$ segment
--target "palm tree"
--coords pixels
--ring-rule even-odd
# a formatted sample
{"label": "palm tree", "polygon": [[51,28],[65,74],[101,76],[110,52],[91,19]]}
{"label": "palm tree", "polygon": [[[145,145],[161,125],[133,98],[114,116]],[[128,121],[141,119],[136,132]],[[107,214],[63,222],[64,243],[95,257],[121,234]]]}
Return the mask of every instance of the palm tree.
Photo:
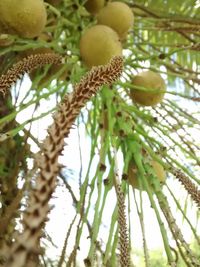
{"label": "palm tree", "polygon": [[[98,15],[85,6],[86,1],[61,0],[44,3],[47,16],[46,25],[37,36],[25,36],[7,21],[4,5],[0,4],[0,160],[0,252],[0,266],[124,266],[189,266],[200,266],[198,251],[191,244],[200,245],[199,223],[200,193],[199,189],[200,159],[199,127],[200,75],[200,32],[199,1],[191,0],[184,1],[156,0],[124,1],[134,15],[134,21],[122,41],[117,40],[123,48],[123,60],[119,53],[104,65],[88,69],[83,55],[80,51],[80,40],[85,32],[98,23]],[[158,237],[162,252],[159,258],[155,259],[151,250]],[[63,214],[56,215],[57,206],[51,211],[49,204],[62,203],[64,209]],[[62,245],[52,254],[59,231]],[[138,251],[139,242],[142,246],[142,253]],[[95,47],[90,46],[90,55]],[[69,164],[71,161],[73,166],[71,171]],[[64,140],[67,144],[64,148]]]}

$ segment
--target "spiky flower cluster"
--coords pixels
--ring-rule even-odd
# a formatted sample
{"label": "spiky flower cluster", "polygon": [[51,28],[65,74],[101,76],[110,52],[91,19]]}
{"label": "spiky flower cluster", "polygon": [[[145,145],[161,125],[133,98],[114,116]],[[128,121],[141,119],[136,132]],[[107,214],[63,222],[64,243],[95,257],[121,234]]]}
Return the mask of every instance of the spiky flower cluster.
{"label": "spiky flower cluster", "polygon": [[47,64],[61,64],[62,62],[62,58],[60,55],[52,53],[44,53],[42,54],[37,54],[28,56],[30,57],[25,58],[12,66],[12,68],[8,70],[6,74],[3,74],[0,78],[0,93],[5,94],[16,81],[21,78],[21,76],[32,71],[33,70],[41,67]]}
{"label": "spiky flower cluster", "polygon": [[198,208],[200,208],[200,191],[197,187],[184,173],[177,169],[174,169],[173,172],[174,176],[180,181],[190,196],[195,203],[197,204]]}
{"label": "spiky flower cluster", "polygon": [[119,184],[117,184],[116,187],[117,198],[118,208],[118,215],[119,231],[120,237],[119,235],[120,253],[120,263],[121,267],[130,267],[130,260],[129,241],[128,232],[126,219],[125,208],[125,204],[124,195]]}
{"label": "spiky flower cluster", "polygon": [[43,143],[43,146],[37,158],[37,165],[39,169],[38,175],[36,178],[36,185],[34,189],[31,193],[28,207],[25,212],[23,219],[24,230],[22,234],[17,236],[9,254],[10,256],[7,262],[7,267],[21,267],[26,265],[32,255],[37,252],[38,245],[41,234],[41,230],[44,225],[49,209],[48,202],[56,186],[56,178],[59,171],[59,167],[58,158],[62,151],[64,146],[64,138],[68,136],[70,129],[81,109],[86,103],[92,95],[96,93],[100,86],[104,84],[110,84],[116,80],[121,74],[123,65],[123,61],[121,57],[116,57],[111,60],[110,64],[93,68],[75,87],[74,91],[70,96],[65,96],[53,117],[53,124],[49,127],[47,136]]}

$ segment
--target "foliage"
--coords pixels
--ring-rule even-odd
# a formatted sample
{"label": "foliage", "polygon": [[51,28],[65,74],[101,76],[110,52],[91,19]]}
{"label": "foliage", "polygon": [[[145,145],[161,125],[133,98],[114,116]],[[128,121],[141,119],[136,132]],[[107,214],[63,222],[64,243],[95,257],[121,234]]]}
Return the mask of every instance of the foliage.
{"label": "foliage", "polygon": [[[57,190],[61,187],[67,200],[65,204],[67,215],[67,222],[62,230],[63,246],[57,258],[41,252],[54,246],[46,227],[41,226],[42,238],[31,258],[36,266],[78,266],[78,264],[88,266],[119,266],[122,247],[123,223],[128,235],[131,251],[137,251],[136,237],[139,232],[143,245],[143,254],[139,253],[140,262],[133,257],[133,266],[200,266],[200,259],[196,252],[200,246],[199,227],[199,205],[200,143],[197,137],[200,136],[199,88],[200,80],[200,36],[199,29],[200,21],[199,2],[194,0],[181,1],[167,0],[121,1],[127,3],[134,13],[134,24],[123,43],[124,69],[120,79],[111,85],[105,85],[87,104],[82,110],[75,123],[80,143],[74,160],[79,165],[72,176],[67,168],[68,163],[65,157],[61,157],[63,165],[57,176],[59,183]],[[0,94],[0,198],[1,205],[0,236],[0,264],[4,264],[4,247],[8,250],[19,227],[19,221],[22,217],[22,211],[27,210],[28,198],[32,194],[39,168],[36,151],[43,151],[42,139],[33,128],[37,125],[46,130],[49,116],[58,109],[58,103],[75,90],[77,84],[88,70],[80,56],[79,43],[82,33],[97,22],[96,17],[87,12],[84,6],[86,1],[61,0],[57,5],[45,4],[47,12],[47,23],[42,35],[32,39],[23,38],[13,34],[2,33],[0,24],[0,92],[7,70],[29,53],[34,54],[40,49],[47,48],[63,57],[64,62],[56,67],[52,65],[47,65],[30,74],[31,84],[28,89],[28,76],[22,77],[17,74],[13,79],[20,78],[5,96]],[[144,107],[132,102],[129,91],[134,89],[132,82],[133,76],[144,70],[151,70],[161,74],[165,81],[167,87],[163,101],[154,107]],[[162,253],[151,254],[147,230],[151,221],[156,224],[163,244]],[[144,191],[132,188],[128,183],[128,167],[131,160],[134,164],[139,182]],[[167,180],[161,185],[150,163],[153,160],[159,162],[167,174]],[[189,246],[190,240],[183,229],[187,229],[195,245]],[[124,198],[120,207],[119,198],[123,191]],[[85,248],[86,252],[83,257],[81,250]],[[65,147],[67,154],[70,144]],[[64,216],[59,219],[64,222]]]}

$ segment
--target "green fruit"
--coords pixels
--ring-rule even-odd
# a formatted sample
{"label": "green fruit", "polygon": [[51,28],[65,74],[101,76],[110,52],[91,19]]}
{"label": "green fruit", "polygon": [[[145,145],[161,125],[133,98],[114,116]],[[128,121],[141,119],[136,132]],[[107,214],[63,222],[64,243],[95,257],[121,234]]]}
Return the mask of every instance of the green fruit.
{"label": "green fruit", "polygon": [[13,34],[13,33],[23,37],[32,38],[38,36],[43,30],[45,26],[47,17],[46,10],[44,4],[42,0],[0,0],[0,22],[3,26],[5,32]]}
{"label": "green fruit", "polygon": [[[133,162],[134,161],[130,161],[128,168],[128,180],[129,184],[133,186],[133,188],[144,190],[142,187],[139,187],[138,176],[137,178],[138,172],[138,171],[136,167]],[[164,183],[166,179],[166,173],[162,165],[158,162],[154,160],[153,159],[150,163],[158,179],[161,183]]]}
{"label": "green fruit", "polygon": [[80,42],[80,53],[82,58],[85,63],[89,68],[93,66],[102,65],[104,65],[108,63],[113,56],[117,56],[122,55],[122,48],[121,43],[118,36],[116,32],[110,28],[104,25],[96,25],[86,30],[82,36]]}
{"label": "green fruit", "polygon": [[110,27],[117,32],[120,38],[121,39],[122,39],[126,36],[127,32],[131,27],[133,24],[134,18],[133,13],[129,6],[124,3],[120,2],[109,2],[106,6],[101,9],[97,16],[97,18],[98,24],[105,25],[109,26]]}
{"label": "green fruit", "polygon": [[92,14],[94,15],[94,14],[98,13],[101,8],[103,8],[104,4],[105,4],[105,0],[88,0],[85,5],[86,10]]}
{"label": "green fruit", "polygon": [[158,162],[154,160],[152,160],[151,164],[153,168],[156,175],[161,183],[164,183],[166,179],[166,173],[162,165]]}
{"label": "green fruit", "polygon": [[[164,96],[164,92],[166,88],[165,82],[164,81],[160,74],[157,73],[152,71],[145,71],[140,73],[133,78],[132,83],[135,87],[130,89],[130,95],[133,101],[139,104],[146,106],[153,106],[161,102]],[[153,90],[158,90],[155,92],[150,92],[142,90],[143,88]]]}

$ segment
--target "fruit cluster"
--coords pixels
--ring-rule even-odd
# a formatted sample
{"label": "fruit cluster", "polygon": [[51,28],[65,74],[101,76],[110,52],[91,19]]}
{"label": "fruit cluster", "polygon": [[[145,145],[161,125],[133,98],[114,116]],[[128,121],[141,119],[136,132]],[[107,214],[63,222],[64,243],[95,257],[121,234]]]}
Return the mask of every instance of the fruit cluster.
{"label": "fruit cluster", "polygon": [[[98,24],[86,30],[83,34],[80,41],[80,52],[82,59],[89,68],[97,65],[106,64],[113,56],[122,54],[122,41],[125,40],[129,29],[132,27],[134,20],[133,12],[127,4],[117,1],[109,2],[104,6],[104,0],[87,0],[85,7],[91,14],[96,15],[97,23]],[[130,96],[134,103],[137,103],[144,106],[153,106],[161,102],[164,96],[165,88],[165,84],[160,74],[150,71],[144,71],[135,76],[132,81],[133,86],[130,91]]]}
{"label": "fruit cluster", "polygon": [[80,52],[81,56],[87,67],[92,68],[90,67],[108,63],[110,59],[114,56],[118,55],[122,55],[122,45],[121,41],[126,37],[128,31],[133,24],[134,17],[132,11],[129,6],[124,3],[120,2],[109,2],[104,7],[104,1],[94,1],[90,0],[86,2],[85,8],[92,14],[96,14],[97,25],[93,26],[85,31],[82,36],[80,42]]}
{"label": "fruit cluster", "polygon": [[[95,66],[107,64],[113,56],[122,55],[123,49],[123,45],[127,38],[128,32],[132,27],[134,22],[134,16],[131,8],[123,2],[116,1],[105,3],[105,0],[88,0],[85,4],[85,8],[91,16],[95,16],[96,24],[88,28],[83,30],[80,40],[80,54],[82,62],[89,68]],[[47,10],[43,0],[20,0],[20,6],[18,0],[0,0],[0,46],[6,46],[10,45],[10,39],[7,40],[5,34],[13,34],[23,38],[36,38],[45,42],[51,42],[52,39],[48,32],[45,31],[45,26],[51,26],[47,20]],[[134,103],[145,106],[153,106],[161,102],[164,96],[165,88],[165,83],[162,77],[157,72],[150,71],[144,71],[133,77],[131,82],[130,97]],[[39,74],[43,74],[38,84],[42,86],[47,82],[58,72],[61,70],[61,66],[51,65],[47,72],[39,70]],[[48,47],[38,47],[40,48],[26,50],[20,53],[18,58],[19,60],[31,54],[42,53],[52,53],[55,51]],[[50,5],[58,6],[63,2],[60,0],[46,0]],[[69,71],[67,70],[59,76],[59,80],[66,80],[69,75]],[[34,71],[29,75],[32,81],[38,76],[38,71]],[[132,171],[132,166],[130,162],[129,171],[134,179]],[[155,169],[158,164],[152,162],[152,167]],[[56,21],[52,21],[52,24],[56,24]]]}
{"label": "fruit cluster", "polygon": [[[80,41],[80,55],[82,60],[88,68],[99,65],[103,65],[109,62],[112,57],[118,55],[122,55],[123,43],[126,40],[127,34],[133,25],[134,17],[132,10],[127,4],[117,1],[109,2],[105,5],[105,0],[88,0],[85,4],[85,8],[91,15],[95,15],[97,24],[83,31]],[[22,0],[19,5],[18,0],[1,0],[0,5],[0,46],[5,46],[10,45],[11,40],[6,38],[6,34],[14,34],[24,38],[37,38],[49,42],[50,37],[47,32],[43,32],[47,22],[47,12],[43,0]],[[130,96],[133,102],[145,106],[153,106],[161,102],[164,96],[165,88],[165,84],[160,74],[152,71],[147,71],[137,74],[132,80],[132,86],[130,90]],[[24,53],[21,53],[20,58],[30,54],[55,52],[52,49],[44,47],[45,48],[34,49],[30,49]],[[60,70],[59,66],[52,66],[41,80],[40,83],[46,82],[56,73]],[[55,6],[60,4],[61,0],[48,0],[46,1]],[[60,80],[65,80],[68,76],[68,71],[60,76]],[[31,73],[31,79],[33,80],[37,73]]]}
{"label": "fruit cluster", "polygon": [[[90,68],[97,65],[106,64],[113,56],[122,54],[123,41],[125,40],[126,36],[134,21],[134,17],[132,11],[129,6],[124,3],[115,1],[116,2],[108,2],[108,4],[104,6],[104,0],[87,0],[85,7],[91,14],[96,15],[97,21],[97,25],[93,26],[85,31],[82,36],[80,42],[80,52],[82,59],[88,68]],[[149,70],[150,71],[144,71],[133,77],[132,82],[133,87],[130,91],[130,96],[133,102],[145,106],[153,106],[161,102],[164,96],[165,88],[165,83],[160,74]],[[128,168],[128,180],[129,184],[138,189],[144,189],[138,186],[138,171],[134,161],[130,161]],[[163,166],[158,162],[154,160],[150,160],[150,164],[154,171],[160,182],[165,182],[166,176]],[[108,119],[106,114],[103,114],[106,119],[106,125],[108,125]]]}

